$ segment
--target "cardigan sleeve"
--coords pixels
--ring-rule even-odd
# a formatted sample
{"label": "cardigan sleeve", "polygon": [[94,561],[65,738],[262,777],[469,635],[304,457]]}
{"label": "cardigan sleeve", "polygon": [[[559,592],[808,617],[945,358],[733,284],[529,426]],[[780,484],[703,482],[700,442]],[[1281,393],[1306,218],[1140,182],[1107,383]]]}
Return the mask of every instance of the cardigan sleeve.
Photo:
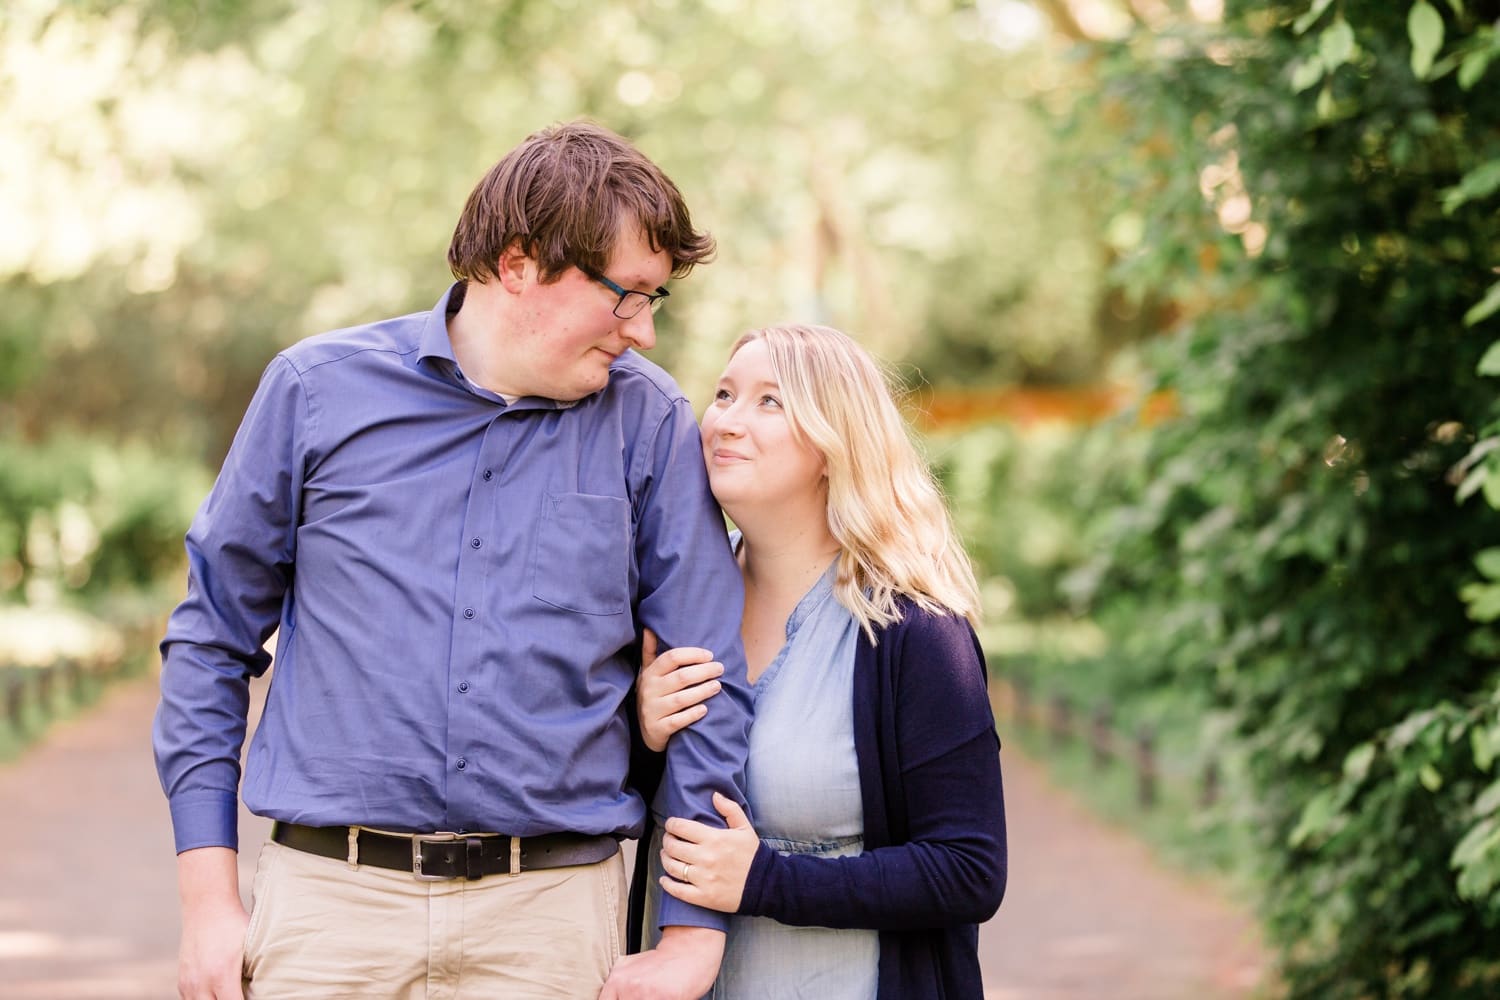
{"label": "cardigan sleeve", "polygon": [[773,918],[790,925],[889,930],[927,929],[983,922],[999,908],[1006,884],[1007,850],[998,742],[989,705],[983,662],[971,629],[961,620],[918,615],[902,633],[885,637],[892,645],[884,654],[893,658],[895,729],[907,835],[902,842],[841,859],[779,854],[762,843],[751,866],[739,913]]}

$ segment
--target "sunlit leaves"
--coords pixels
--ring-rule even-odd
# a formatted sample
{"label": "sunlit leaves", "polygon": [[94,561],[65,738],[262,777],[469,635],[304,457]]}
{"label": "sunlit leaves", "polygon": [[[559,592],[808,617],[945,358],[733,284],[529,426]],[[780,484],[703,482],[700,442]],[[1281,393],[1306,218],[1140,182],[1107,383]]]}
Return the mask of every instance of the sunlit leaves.
{"label": "sunlit leaves", "polygon": [[1308,9],[1294,22],[1293,29],[1296,34],[1303,34],[1318,21],[1332,4],[1333,0],[1313,0]]}
{"label": "sunlit leaves", "polygon": [[[1464,898],[1477,901],[1490,900],[1493,904],[1500,895],[1500,833],[1500,779],[1484,789],[1472,806],[1472,815],[1477,821],[1456,846],[1451,859],[1453,867],[1459,871],[1458,892]],[[1500,712],[1493,712],[1475,719],[1471,731],[1475,762],[1481,771],[1489,771],[1500,751]]]}
{"label": "sunlit leaves", "polygon": [[[1488,318],[1500,309],[1500,281],[1491,286],[1483,298],[1464,313],[1463,321],[1466,326],[1473,326]],[[1484,374],[1494,374],[1492,371]]]}
{"label": "sunlit leaves", "polygon": [[1500,33],[1492,27],[1487,27],[1476,34],[1470,49],[1464,56],[1460,64],[1457,79],[1462,89],[1471,90],[1481,79],[1492,62],[1500,56]]}
{"label": "sunlit leaves", "polygon": [[[1500,548],[1483,549],[1475,555],[1475,565],[1485,579],[1464,585],[1460,591],[1460,596],[1467,606],[1469,616],[1476,621],[1484,623],[1493,622],[1500,618]],[[1490,467],[1486,467],[1486,498],[1495,506],[1500,497],[1489,497],[1488,483],[1497,478]]]}
{"label": "sunlit leaves", "polygon": [[[701,394],[737,331],[778,318],[812,317],[841,325],[893,360],[917,352],[926,379],[1090,378],[1098,367],[1098,293],[1105,256],[1084,185],[1093,168],[1060,159],[1044,103],[1064,108],[1089,86],[1039,39],[1040,21],[1009,25],[1001,47],[991,12],[964,4],[758,3],[612,3],[584,6],[526,0],[478,9],[445,0],[244,5],[157,0],[62,5],[28,0],[78,43],[43,52],[18,18],[0,21],[0,84],[33,66],[27,88],[0,86],[0,110],[20,131],[0,134],[0,214],[0,273],[20,275],[10,314],[33,316],[28,297],[54,310],[22,325],[0,320],[0,358],[25,354],[28,368],[68,365],[68,379],[27,378],[24,397],[3,395],[35,423],[97,420],[120,432],[146,427],[218,457],[263,362],[277,347],[322,329],[430,306],[447,279],[442,255],[457,212],[474,181],[509,145],[548,122],[588,115],[631,136],[678,181],[701,223],[720,234],[720,256],[676,291],[655,356]],[[34,283],[68,281],[68,294],[49,299]],[[87,53],[110,54],[113,75],[95,72]],[[15,114],[22,91],[38,95]]]}
{"label": "sunlit leaves", "polygon": [[1376,747],[1371,743],[1365,743],[1357,746],[1349,752],[1345,759],[1343,767],[1345,778],[1356,783],[1363,781],[1368,774],[1376,753]]}
{"label": "sunlit leaves", "polygon": [[1323,837],[1332,830],[1340,817],[1342,808],[1345,803],[1340,801],[1341,797],[1336,790],[1325,790],[1308,801],[1297,824],[1288,836],[1288,845],[1293,848],[1299,848],[1308,843],[1310,839]]}
{"label": "sunlit leaves", "polygon": [[1450,214],[1470,202],[1486,198],[1500,189],[1500,157],[1482,164],[1466,173],[1458,184],[1441,192],[1444,211]]}
{"label": "sunlit leaves", "polygon": [[1414,75],[1420,79],[1425,78],[1431,71],[1437,54],[1442,46],[1444,35],[1444,24],[1441,16],[1435,8],[1425,0],[1416,0],[1408,14],[1407,31],[1411,46],[1410,66]]}
{"label": "sunlit leaves", "polygon": [[1491,817],[1475,825],[1455,848],[1451,862],[1459,872],[1457,888],[1460,895],[1469,900],[1486,900],[1500,883],[1500,822]]}
{"label": "sunlit leaves", "polygon": [[1293,70],[1291,80],[1293,91],[1299,93],[1316,85],[1323,77],[1325,70],[1325,64],[1320,56],[1313,56],[1299,61]]}
{"label": "sunlit leaves", "polygon": [[1324,65],[1330,72],[1350,60],[1355,50],[1355,41],[1353,31],[1347,22],[1340,17],[1320,35],[1319,54]]}
{"label": "sunlit leaves", "polygon": [[[1470,739],[1474,762],[1481,772],[1488,772],[1500,754],[1500,724],[1493,727],[1478,725],[1470,729]],[[1480,800],[1482,804],[1500,794],[1500,782],[1496,782],[1487,792],[1485,797]],[[1490,801],[1484,811],[1491,811],[1500,806],[1500,801]]]}

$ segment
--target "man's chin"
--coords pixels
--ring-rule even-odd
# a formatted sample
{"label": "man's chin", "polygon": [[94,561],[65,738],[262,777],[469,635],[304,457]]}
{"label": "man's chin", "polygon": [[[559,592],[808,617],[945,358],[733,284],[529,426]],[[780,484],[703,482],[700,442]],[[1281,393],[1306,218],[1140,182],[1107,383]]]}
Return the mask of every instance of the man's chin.
{"label": "man's chin", "polygon": [[599,391],[607,385],[609,378],[609,370],[605,369],[597,374],[582,378],[571,386],[561,390],[554,398],[561,402],[576,402]]}

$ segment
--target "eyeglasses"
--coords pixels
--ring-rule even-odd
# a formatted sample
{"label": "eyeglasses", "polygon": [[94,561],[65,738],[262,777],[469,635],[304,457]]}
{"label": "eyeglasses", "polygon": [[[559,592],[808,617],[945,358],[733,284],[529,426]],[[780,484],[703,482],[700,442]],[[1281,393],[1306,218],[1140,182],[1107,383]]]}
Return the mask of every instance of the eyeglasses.
{"label": "eyeglasses", "polygon": [[654,294],[626,289],[603,275],[580,268],[585,275],[617,294],[619,298],[613,310],[615,316],[622,319],[629,319],[640,313],[643,308],[649,306],[653,314],[659,311],[663,302],[670,294],[667,289],[659,286]]}

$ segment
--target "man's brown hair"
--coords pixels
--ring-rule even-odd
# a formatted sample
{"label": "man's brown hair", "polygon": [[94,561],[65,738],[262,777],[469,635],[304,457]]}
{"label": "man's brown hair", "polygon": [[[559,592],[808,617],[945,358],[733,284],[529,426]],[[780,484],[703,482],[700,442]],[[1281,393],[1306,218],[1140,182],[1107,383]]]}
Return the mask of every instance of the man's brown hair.
{"label": "man's brown hair", "polygon": [[672,276],[682,277],[714,254],[713,237],[694,230],[684,201],[676,185],[650,160],[625,139],[601,126],[582,121],[551,126],[534,133],[492,167],[468,198],[450,244],[447,259],[456,278],[482,283],[497,276],[500,254],[515,241],[538,264],[542,281],[551,282],[570,266],[598,275],[605,273],[624,219],[635,218],[654,252],[665,252],[672,258]]}

